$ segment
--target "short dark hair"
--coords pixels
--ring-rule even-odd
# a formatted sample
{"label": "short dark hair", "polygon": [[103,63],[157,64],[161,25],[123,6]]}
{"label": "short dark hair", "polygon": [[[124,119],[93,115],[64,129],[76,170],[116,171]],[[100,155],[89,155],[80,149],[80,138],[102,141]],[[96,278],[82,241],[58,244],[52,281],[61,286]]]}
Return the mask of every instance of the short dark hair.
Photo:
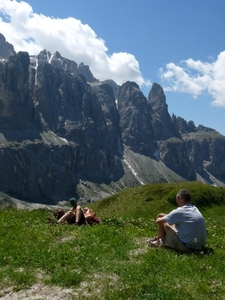
{"label": "short dark hair", "polygon": [[177,193],[177,197],[181,197],[185,202],[190,202],[191,200],[191,194],[188,190],[184,189],[182,189]]}

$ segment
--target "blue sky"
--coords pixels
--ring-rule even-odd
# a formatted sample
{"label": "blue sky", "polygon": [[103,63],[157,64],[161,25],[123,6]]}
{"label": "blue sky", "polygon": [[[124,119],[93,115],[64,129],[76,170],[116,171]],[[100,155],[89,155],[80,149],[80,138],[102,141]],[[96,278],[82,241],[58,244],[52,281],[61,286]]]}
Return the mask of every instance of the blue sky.
{"label": "blue sky", "polygon": [[94,76],[100,80],[111,79],[121,84],[129,80],[137,82],[144,93],[147,97],[152,85],[155,81],[164,88],[169,112],[181,117],[187,121],[192,120],[196,126],[201,124],[215,129],[225,136],[225,0],[112,0],[56,0],[52,1],[34,0],[23,1],[9,0],[0,0],[0,32],[5,36],[6,40],[14,45],[16,51],[27,51],[31,54],[37,54],[44,49],[54,52],[58,50],[62,56],[69,58],[77,62],[89,65]]}

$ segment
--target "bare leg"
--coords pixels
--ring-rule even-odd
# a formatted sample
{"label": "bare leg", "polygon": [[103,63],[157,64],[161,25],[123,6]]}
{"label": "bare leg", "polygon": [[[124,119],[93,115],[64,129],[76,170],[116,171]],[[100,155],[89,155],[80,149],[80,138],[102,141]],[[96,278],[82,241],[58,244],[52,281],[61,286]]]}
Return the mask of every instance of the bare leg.
{"label": "bare leg", "polygon": [[166,236],[166,232],[165,227],[170,225],[167,224],[169,223],[159,223],[158,226],[158,239],[161,239],[165,237]]}
{"label": "bare leg", "polygon": [[161,239],[161,240],[164,244],[166,237],[167,233],[167,229],[170,228],[175,232],[176,232],[176,228],[175,225],[172,225],[172,226],[167,223],[162,223],[164,224],[159,224],[158,231],[158,240]]}
{"label": "bare leg", "polygon": [[73,218],[74,217],[74,213],[71,211],[69,211],[63,215],[57,222],[57,223],[61,223],[69,220]]}
{"label": "bare leg", "polygon": [[[153,237],[149,239],[147,239],[147,243],[149,246],[158,245],[159,243],[163,243],[164,239],[165,239],[166,233],[165,227],[164,226],[168,223],[159,223],[158,226],[157,236]],[[164,216],[166,214],[161,213],[157,215],[156,221],[159,218]]]}
{"label": "bare leg", "polygon": [[166,236],[167,235],[166,228],[171,227],[168,223],[158,223],[158,232],[156,237],[152,238],[147,240],[147,244],[152,247],[158,247],[164,244],[165,244]]}
{"label": "bare leg", "polygon": [[77,206],[76,209],[76,213],[75,224],[78,225],[86,224],[86,223],[83,211],[81,207],[82,206]]}

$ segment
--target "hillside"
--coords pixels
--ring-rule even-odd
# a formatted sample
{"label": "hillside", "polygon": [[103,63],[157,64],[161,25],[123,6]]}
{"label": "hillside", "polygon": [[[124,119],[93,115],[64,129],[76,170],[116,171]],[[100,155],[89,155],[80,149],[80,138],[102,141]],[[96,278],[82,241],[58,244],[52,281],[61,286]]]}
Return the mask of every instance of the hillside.
{"label": "hillside", "polygon": [[[166,183],[141,186],[137,188],[128,188],[114,195],[91,204],[92,207],[101,219],[101,225],[89,226],[56,225],[52,223],[46,223],[46,217],[50,217],[50,212],[46,208],[27,210],[29,209],[1,208],[0,221],[1,248],[0,257],[0,297],[5,300],[12,299],[37,299],[56,300],[60,298],[68,300],[81,299],[115,299],[119,300],[156,299],[162,300],[167,299],[178,300],[182,298],[200,300],[224,299],[224,287],[225,279],[224,274],[225,264],[224,253],[225,241],[223,232],[224,220],[223,212],[225,207],[225,189],[220,187],[216,188],[197,182],[193,183],[183,182],[171,184]],[[154,249],[147,247],[146,239],[155,235],[156,231],[155,217],[158,212],[167,212],[175,207],[175,195],[180,188],[188,188],[192,193],[193,201],[200,209],[205,219],[208,232],[207,244],[202,252],[190,254],[181,254],[166,248]]]}

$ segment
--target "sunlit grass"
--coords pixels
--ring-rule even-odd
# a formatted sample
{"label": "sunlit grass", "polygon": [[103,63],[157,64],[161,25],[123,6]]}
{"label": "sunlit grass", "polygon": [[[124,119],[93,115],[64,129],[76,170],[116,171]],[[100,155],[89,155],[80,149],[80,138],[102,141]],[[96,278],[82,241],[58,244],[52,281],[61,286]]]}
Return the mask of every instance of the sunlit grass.
{"label": "sunlit grass", "polygon": [[[205,218],[209,235],[205,251],[197,254],[180,254],[167,248],[154,249],[147,247],[146,239],[156,233],[155,217],[158,212],[167,212],[175,207],[167,196],[183,187],[188,188],[192,193],[198,195],[192,200],[199,201],[199,193],[194,192],[198,189],[205,195],[204,186],[193,183],[188,185],[180,184],[164,184],[144,186],[139,188],[127,189],[116,195],[93,204],[93,208],[102,221],[101,225],[76,227],[69,225],[57,225],[45,222],[50,212],[43,210],[18,210],[14,208],[0,211],[0,288],[13,287],[14,291],[28,288],[37,282],[46,285],[59,286],[63,288],[71,288],[80,296],[73,299],[88,299],[88,294],[97,299],[200,299],[224,299],[225,289],[225,244],[224,229],[225,189],[213,189],[209,194],[212,202],[205,198],[206,204],[201,203],[200,208]],[[213,203],[213,191],[217,200],[218,190],[221,196],[220,205]]]}

